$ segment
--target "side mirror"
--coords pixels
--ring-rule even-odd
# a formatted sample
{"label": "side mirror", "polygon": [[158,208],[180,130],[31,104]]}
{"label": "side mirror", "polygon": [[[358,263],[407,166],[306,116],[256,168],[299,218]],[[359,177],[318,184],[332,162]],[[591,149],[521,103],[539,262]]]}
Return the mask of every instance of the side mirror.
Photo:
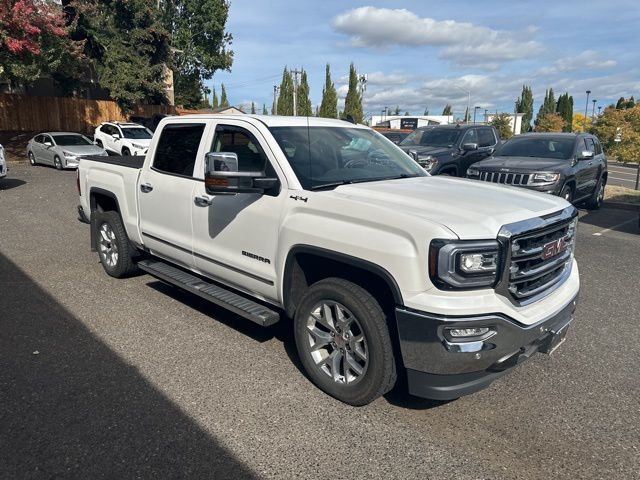
{"label": "side mirror", "polygon": [[261,194],[277,185],[279,179],[275,178],[267,178],[264,172],[259,171],[249,172],[244,172],[238,171],[238,158],[236,153],[230,152],[210,152],[205,155],[205,184],[206,192],[213,195],[218,194],[257,193]]}
{"label": "side mirror", "polygon": [[478,150],[478,144],[476,143],[466,143],[462,145],[462,150],[465,151],[473,151]]}
{"label": "side mirror", "polygon": [[116,133],[117,134],[113,134],[111,135],[114,140],[118,140],[120,139],[120,135]]}
{"label": "side mirror", "polygon": [[53,146],[52,142],[48,141],[45,141],[44,144],[47,148],[49,148]]}
{"label": "side mirror", "polygon": [[581,151],[578,155],[578,160],[584,160],[593,159],[595,155],[593,151],[589,151],[585,150],[586,151]]}

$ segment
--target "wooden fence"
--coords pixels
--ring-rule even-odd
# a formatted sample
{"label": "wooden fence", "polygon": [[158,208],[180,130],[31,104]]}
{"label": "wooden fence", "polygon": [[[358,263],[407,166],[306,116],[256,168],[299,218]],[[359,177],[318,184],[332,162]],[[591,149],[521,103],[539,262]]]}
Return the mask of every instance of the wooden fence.
{"label": "wooden fence", "polygon": [[[61,97],[43,97],[13,94],[0,94],[0,131],[69,131],[89,133],[100,123],[106,121],[123,121],[128,120],[115,102],[104,100],[91,100]],[[130,114],[148,117],[157,114],[173,114],[177,113],[174,107],[161,105],[140,105]]]}

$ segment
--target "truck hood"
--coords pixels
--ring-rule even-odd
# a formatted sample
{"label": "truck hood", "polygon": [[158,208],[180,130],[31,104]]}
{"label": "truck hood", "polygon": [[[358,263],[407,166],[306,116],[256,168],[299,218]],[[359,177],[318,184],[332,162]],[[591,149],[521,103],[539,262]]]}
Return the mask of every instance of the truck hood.
{"label": "truck hood", "polygon": [[536,171],[558,171],[570,166],[571,160],[564,160],[548,159],[533,157],[507,157],[495,156],[488,159],[483,160],[474,164],[474,168],[498,171],[525,171],[529,172]]}
{"label": "truck hood", "polygon": [[417,221],[423,220],[437,223],[449,229],[461,239],[482,239],[495,238],[503,225],[555,212],[566,208],[569,204],[561,198],[524,189],[464,179],[431,176],[339,186],[333,191],[326,192],[342,199],[366,203],[380,209],[386,209],[389,213],[398,212],[415,217]]}

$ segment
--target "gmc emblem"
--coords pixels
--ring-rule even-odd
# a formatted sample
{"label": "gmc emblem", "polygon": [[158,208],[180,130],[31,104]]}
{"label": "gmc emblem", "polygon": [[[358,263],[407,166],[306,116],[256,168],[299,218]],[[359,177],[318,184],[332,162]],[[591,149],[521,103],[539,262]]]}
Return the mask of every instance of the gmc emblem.
{"label": "gmc emblem", "polygon": [[546,260],[553,257],[558,255],[567,249],[567,244],[566,239],[567,238],[563,237],[559,239],[548,243],[543,246],[542,259]]}

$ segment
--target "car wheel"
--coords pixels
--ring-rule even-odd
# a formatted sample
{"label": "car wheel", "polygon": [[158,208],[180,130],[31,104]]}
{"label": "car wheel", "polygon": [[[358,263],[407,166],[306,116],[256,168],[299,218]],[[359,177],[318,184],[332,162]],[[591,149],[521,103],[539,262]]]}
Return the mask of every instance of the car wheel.
{"label": "car wheel", "polygon": [[104,149],[104,148],[103,144],[101,140],[97,139],[98,140],[95,140],[96,147],[97,146]]}
{"label": "car wheel", "polygon": [[35,157],[32,151],[29,151],[28,154],[29,161],[32,166],[36,166],[37,164],[37,162]]}
{"label": "car wheel", "polygon": [[562,189],[559,196],[564,199],[570,203],[572,202],[573,195],[573,191],[570,185],[565,185]]}
{"label": "car wheel", "polygon": [[60,158],[57,156],[55,156],[54,159],[54,165],[57,170],[62,170],[63,168],[62,162]]}
{"label": "car wheel", "polygon": [[133,261],[133,251],[120,216],[118,212],[112,211],[105,212],[95,212],[94,228],[96,228],[95,239],[100,261],[106,273],[111,276],[117,278],[122,278],[130,276],[137,272],[137,267]]}
{"label": "car wheel", "polygon": [[396,369],[392,345],[384,312],[373,296],[361,287],[351,282],[337,278],[327,278],[311,286],[301,301],[294,318],[295,341],[300,358],[306,372],[315,385],[328,394],[348,404],[356,406],[366,405],[393,388],[396,380]]}
{"label": "car wheel", "polygon": [[606,183],[603,178],[598,182],[597,186],[592,195],[586,202],[586,206],[588,209],[595,210],[599,209],[602,205],[604,198]]}
{"label": "car wheel", "polygon": [[131,154],[130,150],[126,147],[123,147],[121,155],[124,156],[130,156]]}

